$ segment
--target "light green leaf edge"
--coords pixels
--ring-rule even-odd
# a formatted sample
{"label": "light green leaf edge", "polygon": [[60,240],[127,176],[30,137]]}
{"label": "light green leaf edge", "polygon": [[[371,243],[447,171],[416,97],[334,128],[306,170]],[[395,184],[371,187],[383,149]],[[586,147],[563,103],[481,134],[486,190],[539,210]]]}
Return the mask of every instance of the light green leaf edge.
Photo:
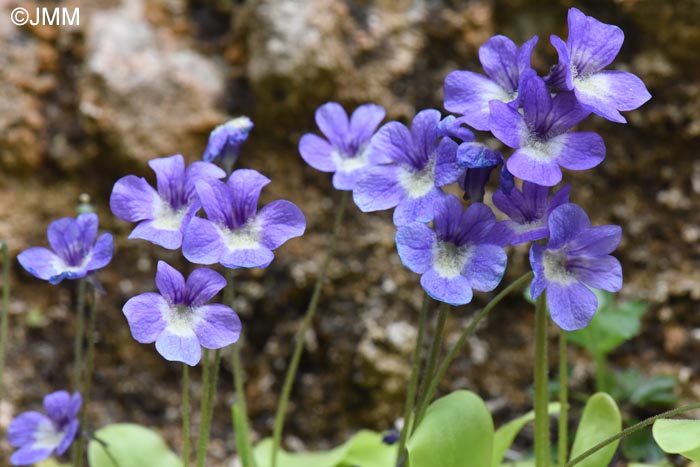
{"label": "light green leaf edge", "polygon": [[[361,430],[345,443],[328,451],[296,453],[289,453],[282,450],[278,450],[278,459],[277,466],[282,467],[339,467],[349,465],[361,465],[365,467],[389,467],[395,459],[398,446],[390,446],[382,442],[383,435],[369,430]],[[269,466],[272,449],[272,438],[266,438],[253,448],[253,455],[258,466]]]}
{"label": "light green leaf edge", "polygon": [[[493,448],[492,463],[492,467],[499,467],[505,456],[508,449],[512,444],[518,434],[526,424],[534,420],[535,416],[534,411],[531,411],[513,420],[504,425],[495,432]],[[548,404],[548,412],[550,415],[559,413],[561,405],[557,402]]]}
{"label": "light green leaf edge", "polygon": [[[135,424],[122,423],[108,425],[96,432],[95,436],[107,445],[108,452],[118,461],[118,467],[182,467],[183,462],[167,445],[161,435],[154,430]],[[88,446],[88,459],[90,467],[116,467],[105,450],[105,446],[95,440],[91,440]]]}
{"label": "light green leaf edge", "polygon": [[[597,393],[589,398],[584,409],[572,447],[570,459],[573,459],[607,438],[620,432],[622,428],[622,422],[620,412],[614,399],[605,393]],[[618,440],[599,450],[577,464],[578,467],[607,467],[612,459],[619,444]]]}
{"label": "light green leaf edge", "polygon": [[483,400],[477,395],[468,391],[460,390],[451,393],[433,402],[428,409],[424,418],[407,443],[410,467],[459,467],[490,466],[492,461],[494,434],[494,427],[491,415]]}
{"label": "light green leaf edge", "polygon": [[652,433],[655,441],[663,451],[672,454],[679,454],[694,461],[700,461],[700,420],[680,419],[660,419],[653,424]]}

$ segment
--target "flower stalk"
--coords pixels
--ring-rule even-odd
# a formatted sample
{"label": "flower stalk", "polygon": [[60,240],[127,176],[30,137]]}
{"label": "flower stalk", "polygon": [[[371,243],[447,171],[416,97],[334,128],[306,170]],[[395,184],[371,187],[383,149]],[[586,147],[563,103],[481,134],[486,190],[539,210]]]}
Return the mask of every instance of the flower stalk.
{"label": "flower stalk", "polygon": [[548,404],[549,400],[548,381],[547,328],[548,323],[545,293],[542,293],[536,302],[535,319],[535,345],[534,368],[534,384],[535,398],[534,402],[535,418],[535,453],[536,467],[549,467],[550,456],[549,421]]}
{"label": "flower stalk", "polygon": [[328,267],[336,249],[337,241],[351,192],[344,190],[337,210],[333,228],[330,238],[329,245],[314,286],[313,292],[300,329],[297,334],[294,350],[287,371],[278,403],[273,432],[273,445],[270,463],[272,467],[277,467],[277,454],[280,446],[288,402],[304,346],[306,334],[311,326],[318,307]]}
{"label": "flower stalk", "polygon": [[404,406],[403,419],[403,425],[401,430],[397,454],[396,466],[400,465],[406,442],[407,436],[411,429],[413,411],[415,407],[415,401],[417,386],[421,363],[421,354],[427,318],[427,313],[430,301],[429,295],[425,294],[423,300],[419,316],[418,333],[412,358],[412,364],[411,373]]}
{"label": "flower stalk", "polygon": [[[85,426],[87,415],[87,411],[90,403],[92,378],[94,367],[94,354],[97,316],[96,315],[96,291],[94,286],[85,287],[84,301],[88,297],[88,323],[87,330],[88,346],[85,358],[81,382],[81,390],[83,401],[82,408],[79,417],[79,423],[81,428]],[[75,467],[82,467],[84,462],[85,439],[79,432],[74,455],[74,461],[73,463]],[[79,282],[83,283],[84,279]]]}
{"label": "flower stalk", "polygon": [[73,386],[76,390],[81,387],[83,358],[83,342],[85,331],[85,306],[86,284],[86,278],[78,279],[76,302],[76,317],[74,339],[74,363],[73,367],[74,371],[73,382]]}
{"label": "flower stalk", "polygon": [[182,396],[182,418],[183,440],[183,467],[189,467],[190,455],[190,414],[189,391],[190,382],[189,381],[189,366],[183,363]]}
{"label": "flower stalk", "polygon": [[558,465],[563,466],[566,462],[568,455],[568,368],[567,335],[566,331],[559,329],[559,396],[560,408],[558,424]]}
{"label": "flower stalk", "polygon": [[[527,272],[505,288],[490,301],[474,318],[442,361],[430,383],[426,397],[419,406],[418,413],[424,413],[427,409],[427,405],[435,394],[439,383],[444,377],[449,367],[456,357],[468,338],[472,334],[479,323],[508,295],[512,292],[520,290],[533,278],[533,272]],[[418,425],[415,423],[414,428]]]}
{"label": "flower stalk", "polygon": [[204,467],[206,458],[206,454],[208,442],[208,435],[209,429],[207,421],[207,414],[210,412],[209,407],[210,401],[208,397],[209,393],[209,388],[211,384],[211,360],[209,356],[209,349],[203,348],[202,353],[202,399],[200,411],[200,428],[198,441],[197,458],[197,467]]}
{"label": "flower stalk", "polygon": [[232,344],[233,349],[232,356],[232,364],[234,376],[234,383],[236,394],[235,411],[238,412],[238,417],[234,417],[234,421],[239,421],[234,428],[237,432],[236,437],[237,446],[243,467],[255,467],[255,462],[252,453],[252,449],[247,411],[247,406],[244,385],[244,372],[241,361],[240,354],[239,342]]}
{"label": "flower stalk", "polygon": [[9,305],[11,284],[10,283],[10,272],[11,264],[8,246],[4,241],[0,241],[0,254],[2,257],[2,304],[0,320],[0,403],[4,397],[4,373],[6,357],[6,351],[8,336]]}

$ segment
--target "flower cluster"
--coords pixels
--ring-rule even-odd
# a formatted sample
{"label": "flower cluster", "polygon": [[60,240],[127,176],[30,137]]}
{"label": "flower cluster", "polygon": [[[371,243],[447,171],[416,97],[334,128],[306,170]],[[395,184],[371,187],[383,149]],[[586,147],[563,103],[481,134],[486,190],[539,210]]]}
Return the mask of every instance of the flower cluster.
{"label": "flower cluster", "polygon": [[[192,263],[208,265],[218,263],[228,268],[267,267],[274,258],[273,251],[291,238],[302,235],[306,226],[304,215],[297,206],[286,200],[275,201],[258,210],[258,202],[261,191],[271,180],[254,170],[246,169],[231,170],[242,145],[252,128],[252,122],[246,117],[240,117],[213,129],[203,160],[186,165],[183,156],[178,155],[150,160],[149,164],[156,174],[156,189],[143,178],[131,174],[116,181],[109,202],[115,216],[130,222],[139,222],[128,238],[144,239],[168,249],[182,248],[183,256]],[[167,360],[178,361],[194,366],[201,360],[201,348],[220,349],[237,341],[241,331],[240,319],[230,307],[220,304],[206,304],[227,285],[222,275],[208,268],[195,269],[185,281],[183,275],[165,262],[159,261],[155,281],[160,293],[145,293],[132,298],[124,305],[123,310],[134,338],[141,343],[155,343],[156,349]],[[220,168],[212,162],[219,161],[226,170]],[[207,218],[196,216],[202,209]],[[229,174],[226,182],[220,181]]]}
{"label": "flower cluster", "polygon": [[[625,123],[620,112],[638,108],[651,97],[641,80],[631,73],[605,70],[619,52],[624,36],[619,27],[605,24],[572,7],[568,16],[569,35],[566,42],[554,35],[550,39],[560,58],[548,76],[541,76],[532,68],[531,57],[539,38],[534,37],[519,46],[505,36],[493,36],[479,50],[479,58],[486,75],[467,71],[450,72],[444,82],[444,107],[455,114],[442,117],[437,109],[418,112],[409,128],[398,122],[388,122],[370,137],[385,112],[369,104],[357,108],[350,121],[340,105],[331,102],[318,109],[315,119],[330,142],[313,135],[305,135],[299,144],[303,159],[321,171],[335,171],[334,184],[337,189],[352,190],[355,203],[364,212],[394,208],[393,220],[397,227],[396,245],[403,264],[420,275],[423,288],[433,298],[454,305],[470,303],[473,290],[490,291],[498,285],[504,273],[507,259],[504,246],[544,240],[547,245],[533,244],[530,257],[534,275],[531,294],[536,298],[546,289],[550,314],[559,326],[570,331],[586,326],[597,308],[596,298],[588,287],[616,291],[622,287],[621,264],[610,255],[620,241],[621,231],[617,226],[592,227],[581,207],[569,203],[570,186],[552,189],[563,180],[562,169],[585,170],[601,164],[607,152],[602,138],[594,132],[574,130],[591,112],[615,122]],[[493,195],[493,204],[509,218],[499,222],[489,207],[482,203],[491,172],[500,166],[500,185]],[[477,141],[469,127],[490,133],[513,152],[508,156]],[[458,198],[444,190],[456,181],[471,204],[465,210]]]}

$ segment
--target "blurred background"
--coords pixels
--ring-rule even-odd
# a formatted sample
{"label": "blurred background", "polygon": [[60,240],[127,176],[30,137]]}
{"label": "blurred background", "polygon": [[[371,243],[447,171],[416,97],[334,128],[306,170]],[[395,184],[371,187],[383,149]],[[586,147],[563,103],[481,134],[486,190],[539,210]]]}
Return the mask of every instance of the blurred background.
{"label": "blurred background", "polygon": [[[96,373],[90,419],[93,426],[130,421],[161,428],[172,446],[180,447],[180,365],[164,361],[151,346],[134,342],[120,308],[129,297],[152,289],[156,261],[161,258],[184,269],[192,268],[178,254],[139,240],[126,241],[131,226],[112,217],[107,204],[114,181],[127,173],[154,179],[146,161],[181,152],[189,162],[200,159],[211,129],[232,116],[249,115],[256,125],[237,165],[260,170],[274,181],[263,191],[262,202],[285,197],[300,206],[308,219],[307,234],[282,246],[269,269],[238,271],[235,307],[243,320],[248,399],[255,437],[269,437],[284,370],[323,255],[339,194],[332,189],[329,176],[305,166],[296,149],[301,134],[316,130],[312,114],[318,105],[333,99],[349,109],[372,101],[386,107],[389,119],[408,120],[421,108],[442,108],[442,82],[447,73],[460,68],[481,72],[477,48],[493,34],[505,34],[518,43],[540,35],[532,65],[543,75],[557,59],[548,35],[566,36],[567,8],[574,6],[604,22],[621,26],[627,37],[613,68],[635,72],[647,85],[654,98],[639,110],[627,113],[629,125],[618,125],[592,116],[582,126],[604,136],[608,155],[601,167],[582,173],[565,173],[565,181],[572,184],[571,200],[585,207],[595,224],[622,224],[624,240],[616,253],[623,265],[625,285],[620,298],[645,303],[640,334],[610,354],[608,365],[613,373],[633,369],[642,376],[669,375],[679,382],[672,399],[700,400],[700,184],[700,72],[700,3],[696,0],[535,1],[521,0],[106,0],[39,2],[0,0],[0,238],[9,243],[13,256],[29,246],[46,245],[46,226],[56,217],[73,216],[80,192],[89,193],[100,215],[101,227],[114,233],[116,250],[112,264],[98,274],[108,293],[100,298]],[[288,449],[323,448],[341,442],[360,427],[391,429],[401,410],[421,293],[418,277],[403,268],[394,249],[391,213],[361,214],[354,206],[348,215],[292,398],[285,439]],[[14,260],[6,400],[0,408],[2,432],[14,414],[38,406],[45,392],[69,387],[74,284],[48,285],[28,275]],[[499,422],[530,410],[532,307],[517,295],[503,304],[471,339],[441,389],[468,388],[485,397]],[[233,443],[227,407],[234,397],[230,372],[224,367],[212,437],[211,466],[231,464]],[[15,26],[9,17],[16,6],[80,8],[80,25]],[[571,346],[573,393],[591,393],[596,386],[591,354]],[[470,305],[453,309],[447,342],[453,342],[475,311],[491,297],[481,292]],[[527,248],[512,249],[504,285],[527,270]],[[649,406],[628,405],[627,421],[660,411],[654,402]]]}

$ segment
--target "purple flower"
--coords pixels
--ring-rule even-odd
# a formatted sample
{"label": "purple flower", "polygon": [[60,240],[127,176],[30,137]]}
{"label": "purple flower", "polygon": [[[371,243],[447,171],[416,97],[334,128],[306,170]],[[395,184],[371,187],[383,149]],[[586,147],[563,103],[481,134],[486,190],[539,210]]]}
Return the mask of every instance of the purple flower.
{"label": "purple flower", "polygon": [[240,169],[233,172],[226,183],[216,180],[196,183],[196,189],[208,219],[193,217],[185,231],[183,243],[183,255],[191,262],[202,264],[220,263],[227,268],[247,267],[267,267],[272,261],[275,255],[271,252],[290,239],[301,235],[305,232],[306,223],[304,215],[297,206],[287,200],[279,200],[271,202],[258,211],[257,206],[261,190],[271,180],[254,170]]}
{"label": "purple flower", "polygon": [[517,110],[518,91],[521,73],[532,68],[530,64],[532,52],[538,40],[537,36],[524,43],[519,49],[512,40],[504,36],[498,35],[491,38],[479,48],[479,59],[488,77],[468,71],[453,71],[446,77],[444,85],[444,106],[449,111],[463,115],[464,121],[475,129],[485,131],[490,129],[490,113],[489,102],[495,100],[508,103],[513,102]]}
{"label": "purple flower", "polygon": [[10,458],[10,463],[16,466],[33,464],[49,457],[55,451],[58,456],[62,455],[67,451],[77,434],[79,426],[77,416],[82,404],[82,396],[76,392],[72,396],[66,391],[56,391],[44,397],[43,403],[46,414],[35,411],[24,412],[13,419],[9,426],[7,434],[10,444],[18,449]]}
{"label": "purple flower", "polygon": [[386,158],[394,163],[373,166],[358,180],[353,196],[355,203],[364,212],[376,211],[396,207],[393,217],[395,225],[403,225],[414,222],[430,222],[433,218],[433,206],[438,200],[447,196],[440,187],[456,182],[464,170],[458,164],[456,159],[457,143],[446,137],[440,138],[441,132],[438,127],[440,120],[440,112],[436,110],[423,110],[415,116],[410,130],[399,122],[390,122],[383,126],[372,139],[370,153]]}
{"label": "purple flower", "polygon": [[605,71],[604,68],[610,64],[618,54],[624,39],[624,32],[616,26],[606,24],[584,14],[576,8],[570,8],[568,16],[569,35],[566,43],[558,36],[551,36],[551,42],[559,54],[559,63],[547,79],[547,83],[554,88],[573,91],[579,101],[586,109],[612,121],[622,123],[627,121],[618,111],[634,110],[650,99],[650,95],[642,81],[632,73],[617,71]]}
{"label": "purple flower", "polygon": [[194,367],[201,359],[201,346],[210,349],[219,349],[238,341],[241,329],[241,322],[237,315],[230,307],[220,304],[205,304],[210,300],[222,289],[226,286],[226,281],[222,275],[208,268],[199,268],[194,270],[185,281],[183,275],[163,261],[159,261],[155,280],[160,293],[145,293],[132,298],[123,306],[123,312],[128,320],[132,335],[140,343],[155,343],[157,351],[168,361],[179,361]]}
{"label": "purple flower", "polygon": [[618,245],[621,239],[621,227],[613,225],[591,227],[590,221],[583,209],[574,204],[564,204],[553,210],[548,219],[550,237],[547,245],[533,244],[530,251],[530,262],[534,272],[534,277],[531,287],[531,296],[536,299],[546,289],[546,299],[550,314],[557,325],[567,331],[581,329],[588,325],[597,308],[597,297],[589,288],[602,289],[611,292],[618,292],[622,285],[622,274],[620,262],[610,254]]}
{"label": "purple flower", "polygon": [[491,291],[500,283],[506,267],[507,256],[501,244],[506,243],[498,235],[495,216],[488,206],[481,203],[473,203],[464,211],[460,201],[452,194],[436,203],[435,212],[434,230],[422,223],[418,222],[399,227],[396,236],[397,249],[403,264],[414,272],[422,274],[421,285],[432,298],[455,306],[468,303],[472,300],[473,290],[484,291]]}
{"label": "purple flower", "polygon": [[583,170],[597,166],[605,157],[605,147],[602,139],[598,134],[591,132],[566,132],[571,128],[585,118],[590,112],[579,105],[574,94],[570,92],[563,92],[552,98],[543,80],[533,71],[527,71],[521,81],[521,99],[523,114],[513,107],[497,101],[491,101],[491,130],[496,137],[509,147],[517,149],[507,161],[507,169],[517,177],[540,185],[553,186],[560,182],[562,177],[560,166],[573,170]]}
{"label": "purple flower", "polygon": [[452,115],[448,115],[438,123],[438,127],[440,136],[446,136],[460,140],[459,143],[466,142],[473,142],[475,139],[474,133],[465,126],[466,122],[465,117],[456,117]]}
{"label": "purple flower", "polygon": [[247,139],[253,127],[253,122],[247,116],[241,116],[218,126],[211,132],[208,143],[203,155],[203,160],[207,162],[213,162],[217,160],[221,160],[223,166],[227,168],[227,172],[230,172],[239,155],[240,149],[242,145]]}
{"label": "purple flower", "polygon": [[150,186],[144,178],[131,175],[126,176],[117,181],[113,189],[110,200],[110,207],[115,216],[129,222],[140,222],[129,235],[129,239],[136,238],[144,239],[168,249],[178,249],[182,243],[182,232],[200,206],[195,189],[195,182],[218,179],[226,175],[224,171],[215,165],[208,162],[194,162],[185,169],[185,162],[183,156],[179,155],[149,160],[149,165],[156,174],[157,190]]}
{"label": "purple flower", "polygon": [[550,188],[525,181],[521,191],[514,187],[508,191],[500,189],[493,194],[493,204],[511,219],[501,222],[511,234],[510,243],[514,245],[546,238],[549,234],[547,221],[551,211],[563,204],[568,203],[570,186],[566,185],[548,199]]}
{"label": "purple flower", "polygon": [[299,150],[303,159],[312,167],[323,172],[334,172],[333,181],[334,187],[339,190],[353,190],[358,179],[369,166],[388,161],[381,159],[374,159],[367,151],[369,142],[377,127],[385,115],[385,109],[372,103],[359,106],[349,119],[344,109],[338,103],[330,102],[319,107],[315,115],[316,123],[327,139],[324,139],[314,134],[304,134],[299,143]]}
{"label": "purple flower", "polygon": [[504,164],[504,160],[501,153],[493,150],[483,144],[474,142],[465,142],[460,145],[457,152],[457,157],[458,163],[467,169],[459,181],[459,184],[465,193],[464,198],[476,201],[482,201],[485,193],[485,188],[491,173],[499,164]]}
{"label": "purple flower", "polygon": [[93,272],[104,267],[111,261],[113,252],[113,239],[111,234],[107,233],[101,235],[96,240],[98,228],[98,216],[93,213],[84,213],[75,218],[62,218],[52,222],[49,226],[47,232],[48,241],[53,251],[42,247],[35,247],[25,250],[19,254],[18,259],[23,268],[36,277],[48,281],[52,284],[58,284],[64,279],[80,279]]}

